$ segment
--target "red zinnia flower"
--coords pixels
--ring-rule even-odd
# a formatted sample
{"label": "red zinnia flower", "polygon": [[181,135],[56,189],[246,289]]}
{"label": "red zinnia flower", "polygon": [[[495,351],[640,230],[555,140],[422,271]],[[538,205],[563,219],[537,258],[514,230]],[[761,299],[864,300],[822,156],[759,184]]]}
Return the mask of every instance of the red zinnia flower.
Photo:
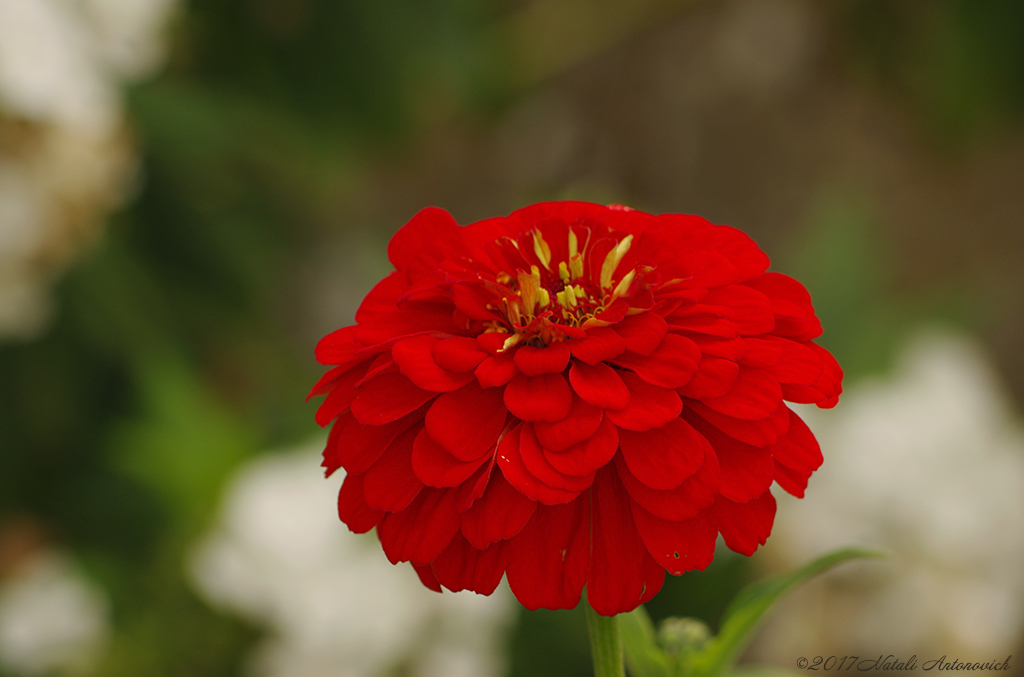
{"label": "red zinnia flower", "polygon": [[528,608],[572,608],[586,585],[590,605],[604,616],[629,611],[659,591],[666,570],[675,575],[710,564],[719,532],[729,548],[749,556],[768,538],[775,514],[772,481],[799,498],[822,457],[814,436],[783,400],[832,407],[839,396],[842,370],[829,353],[811,341],[822,333],[805,287],[785,274],[765,273],[770,261],[744,233],[691,215],[651,215],[619,206],[547,202],[461,227],[441,208],[423,209],[392,238],[387,252],[396,269],[369,293],[356,315],[357,324],[328,334],[316,347],[317,360],[333,367],[311,392],[328,395],[316,414],[320,425],[333,424],[323,456],[328,475],[341,466],[348,472],[339,495],[339,515],[353,532],[376,531],[390,561],[410,561],[427,587],[492,593],[504,573],[516,597]]}

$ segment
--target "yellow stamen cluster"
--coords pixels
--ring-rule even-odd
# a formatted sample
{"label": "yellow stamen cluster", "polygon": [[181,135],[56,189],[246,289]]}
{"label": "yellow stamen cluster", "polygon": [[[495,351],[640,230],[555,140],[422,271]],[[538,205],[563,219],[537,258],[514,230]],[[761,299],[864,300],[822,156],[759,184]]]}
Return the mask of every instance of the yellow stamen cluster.
{"label": "yellow stamen cluster", "polygon": [[[570,230],[568,237],[568,260],[553,265],[551,249],[539,230],[533,230],[533,252],[543,268],[532,264],[529,271],[517,271],[516,276],[504,271],[497,274],[495,281],[515,292],[515,296],[501,298],[501,302],[489,308],[497,310],[508,319],[509,328],[496,321],[485,322],[486,332],[512,333],[504,343],[503,351],[532,339],[535,332],[541,341],[560,340],[562,335],[557,328],[558,324],[585,327],[603,324],[594,317],[621,297],[627,295],[636,277],[636,270],[630,270],[615,283],[616,271],[632,245],[633,235],[627,235],[608,253],[602,265],[599,281],[600,290],[595,290],[584,278],[584,259],[588,243],[584,243],[582,252],[576,233]],[[541,328],[537,329],[535,320],[541,316]],[[529,336],[522,330],[532,325]]]}

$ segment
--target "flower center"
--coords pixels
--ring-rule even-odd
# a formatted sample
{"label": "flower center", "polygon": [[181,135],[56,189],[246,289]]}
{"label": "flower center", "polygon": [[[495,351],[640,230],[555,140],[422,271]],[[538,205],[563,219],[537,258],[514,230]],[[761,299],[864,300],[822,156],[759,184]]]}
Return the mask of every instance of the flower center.
{"label": "flower center", "polygon": [[497,273],[496,282],[512,293],[503,295],[488,307],[501,313],[506,322],[493,321],[486,323],[486,332],[510,333],[503,350],[519,344],[544,345],[573,336],[582,337],[581,331],[593,327],[609,325],[601,317],[616,301],[629,295],[637,279],[637,269],[632,269],[619,277],[616,270],[633,242],[633,235],[627,235],[616,241],[605,257],[597,280],[586,268],[588,241],[581,248],[576,232],[569,230],[567,260],[552,262],[551,249],[538,228],[528,232],[533,238],[533,253],[541,265],[532,264],[529,271],[517,270],[515,275],[504,271]]}

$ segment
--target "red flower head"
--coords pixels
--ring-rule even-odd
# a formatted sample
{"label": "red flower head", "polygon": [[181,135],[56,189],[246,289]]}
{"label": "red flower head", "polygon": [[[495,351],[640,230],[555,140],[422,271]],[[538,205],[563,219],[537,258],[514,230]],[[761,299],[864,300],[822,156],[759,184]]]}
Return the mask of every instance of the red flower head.
{"label": "red flower head", "polygon": [[786,275],[765,272],[769,259],[744,233],[691,215],[651,215],[619,206],[547,202],[461,227],[441,208],[423,209],[393,237],[387,254],[396,269],[369,293],[355,316],[357,324],[331,333],[317,345],[317,360],[332,367],[311,392],[328,395],[316,414],[321,426],[334,421],[323,456],[328,475],[341,466],[348,472],[338,498],[340,518],[358,534],[374,528],[391,562],[410,561],[427,587],[492,593],[504,573],[517,598],[528,608],[574,608],[585,584],[590,605],[604,616],[629,611],[659,591],[666,571],[675,575],[710,564],[719,532],[734,551],[749,555],[769,536],[775,514],[772,481],[799,498],[823,457],[811,432],[783,401],[835,405],[843,373],[831,354],[811,341],[822,333],[805,287]]}

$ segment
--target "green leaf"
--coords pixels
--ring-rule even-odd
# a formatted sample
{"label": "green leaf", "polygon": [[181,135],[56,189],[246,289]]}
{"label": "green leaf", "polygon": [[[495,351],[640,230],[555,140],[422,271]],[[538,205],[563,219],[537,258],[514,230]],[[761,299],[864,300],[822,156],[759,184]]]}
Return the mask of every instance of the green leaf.
{"label": "green leaf", "polygon": [[642,605],[631,612],[619,616],[619,625],[629,674],[633,677],[674,677],[675,673],[674,665],[669,656],[657,645],[654,627],[650,617]]}
{"label": "green leaf", "polygon": [[850,548],[834,552],[816,559],[795,572],[774,577],[755,583],[742,590],[726,610],[720,632],[702,651],[692,656],[693,676],[698,677],[715,677],[729,673],[729,669],[747,643],[751,633],[768,609],[793,587],[837,565],[852,559],[884,556],[877,551],[855,548]]}

